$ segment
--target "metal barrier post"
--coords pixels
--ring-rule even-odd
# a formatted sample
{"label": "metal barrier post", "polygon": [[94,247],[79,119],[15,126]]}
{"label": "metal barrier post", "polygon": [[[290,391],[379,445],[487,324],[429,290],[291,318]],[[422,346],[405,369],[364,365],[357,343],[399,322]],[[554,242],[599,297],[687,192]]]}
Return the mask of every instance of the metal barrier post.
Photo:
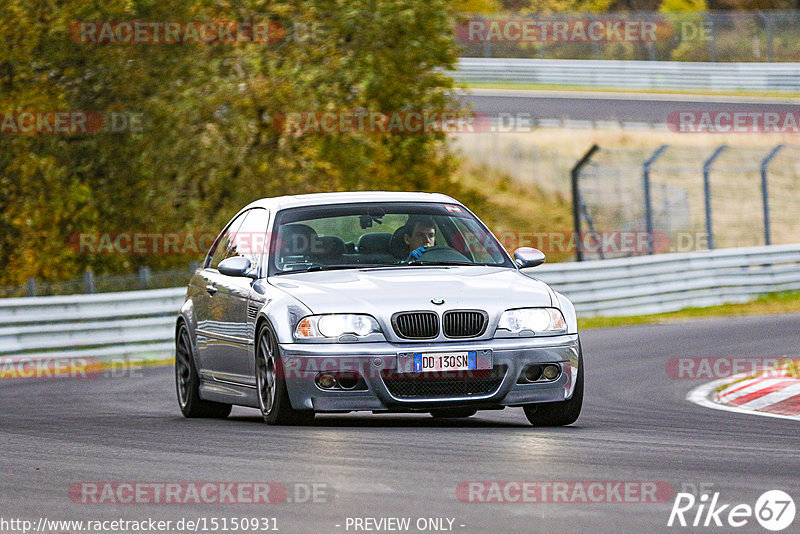
{"label": "metal barrier post", "polygon": [[141,289],[145,289],[149,286],[151,277],[150,267],[146,266],[141,266],[139,269],[139,279],[140,285],[139,283]]}
{"label": "metal barrier post", "polygon": [[595,143],[573,167],[571,171],[572,204],[573,216],[573,226],[575,234],[576,244],[576,261],[583,261],[583,254],[582,241],[580,237],[581,226],[580,209],[580,194],[578,180],[581,169],[588,163],[593,155],[600,147]]}
{"label": "metal barrier post", "polygon": [[717,62],[717,54],[715,38],[714,27],[714,22],[711,14],[705,12],[701,14],[706,21],[708,28],[708,38],[709,61],[712,62]]}
{"label": "metal barrier post", "polygon": [[766,54],[768,62],[774,62],[774,38],[773,23],[772,19],[760,10],[756,11],[757,16],[761,19],[764,25],[766,36]]}
{"label": "metal barrier post", "polygon": [[664,152],[670,145],[664,144],[659,147],[643,164],[643,181],[644,197],[645,217],[647,237],[647,250],[648,254],[653,254],[653,238],[654,228],[652,208],[650,172],[651,167],[655,162]]}
{"label": "metal barrier post", "polygon": [[36,281],[34,277],[29,277],[27,281],[26,289],[27,291],[27,296],[31,297],[36,296],[36,295],[37,290]]}
{"label": "metal barrier post", "polygon": [[714,247],[711,202],[710,177],[710,170],[711,166],[716,159],[727,147],[727,145],[720,145],[714,152],[704,163],[703,168],[704,191],[706,226],[708,249],[713,251]]}
{"label": "metal barrier post", "polygon": [[84,272],[83,276],[84,282],[84,293],[95,293],[95,280],[93,271],[91,269]]}
{"label": "metal barrier post", "polygon": [[768,166],[771,161],[785,145],[781,144],[773,148],[773,149],[762,161],[760,167],[763,205],[764,230],[765,240],[765,245],[771,245],[770,213],[769,208],[768,182],[767,175]]}

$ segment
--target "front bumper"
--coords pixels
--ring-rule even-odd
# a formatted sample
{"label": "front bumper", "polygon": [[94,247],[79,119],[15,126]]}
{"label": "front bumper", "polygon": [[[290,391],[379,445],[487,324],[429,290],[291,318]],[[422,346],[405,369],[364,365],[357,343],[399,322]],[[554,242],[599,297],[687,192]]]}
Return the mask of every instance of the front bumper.
{"label": "front bumper", "polygon": [[[436,407],[471,406],[478,408],[497,408],[535,403],[564,401],[572,397],[578,370],[579,354],[578,335],[570,335],[537,338],[493,339],[481,341],[436,343],[388,343],[317,344],[297,343],[280,345],[287,387],[292,406],[296,409],[310,409],[320,412],[377,411],[426,411]],[[398,354],[417,352],[491,351],[494,366],[505,366],[505,372],[498,386],[488,393],[432,397],[420,396],[410,398],[393,395],[384,380],[384,373],[398,370]],[[362,390],[322,390],[315,382],[316,375],[322,372],[356,372],[363,378]],[[558,364],[561,368],[561,375],[552,382],[518,383],[519,375],[528,364]]]}

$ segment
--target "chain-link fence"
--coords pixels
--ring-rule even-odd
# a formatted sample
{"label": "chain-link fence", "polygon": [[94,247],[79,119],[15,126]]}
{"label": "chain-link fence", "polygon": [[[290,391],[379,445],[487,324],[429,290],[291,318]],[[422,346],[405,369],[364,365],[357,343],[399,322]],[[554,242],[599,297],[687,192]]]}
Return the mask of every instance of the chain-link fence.
{"label": "chain-link fence", "polygon": [[[677,147],[665,145],[653,150],[597,149],[573,173],[575,202],[579,215],[576,219],[576,235],[581,235],[579,255],[582,259],[609,258],[653,253],[793,243],[800,241],[800,146],[782,145],[771,147],[730,147],[723,145],[709,148]],[[629,242],[621,247],[620,240]]]}
{"label": "chain-link fence", "polygon": [[605,13],[502,14],[492,15],[463,15],[455,33],[463,46],[462,57],[471,57],[570,59],[603,59],[719,62],[800,62],[800,40],[796,31],[800,25],[800,10],[771,10],[767,11],[717,11],[670,13],[636,11]]}
{"label": "chain-link fence", "polygon": [[81,278],[54,282],[41,281],[31,277],[24,286],[0,286],[0,298],[34,296],[66,295],[84,293],[97,293],[140,290],[145,289],[156,289],[186,286],[198,264],[192,263],[187,268],[155,272],[151,272],[149,268],[145,267],[140,268],[138,273],[115,275],[96,275],[90,271],[85,272]]}

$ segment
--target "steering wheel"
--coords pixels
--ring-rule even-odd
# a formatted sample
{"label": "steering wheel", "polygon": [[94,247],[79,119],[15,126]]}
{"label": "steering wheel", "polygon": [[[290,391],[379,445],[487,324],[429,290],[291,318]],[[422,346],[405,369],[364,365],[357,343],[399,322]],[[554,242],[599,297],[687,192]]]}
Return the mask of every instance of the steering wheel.
{"label": "steering wheel", "polygon": [[465,256],[452,248],[448,246],[434,246],[426,248],[418,258],[415,258],[410,255],[405,261],[407,263],[411,261],[427,260],[433,262],[439,261],[450,262],[461,262],[470,263],[470,260]]}

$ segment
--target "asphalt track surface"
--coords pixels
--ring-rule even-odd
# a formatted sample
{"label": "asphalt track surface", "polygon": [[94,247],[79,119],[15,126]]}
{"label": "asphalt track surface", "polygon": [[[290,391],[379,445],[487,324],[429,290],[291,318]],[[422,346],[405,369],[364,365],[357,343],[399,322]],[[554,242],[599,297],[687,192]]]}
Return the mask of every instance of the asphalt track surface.
{"label": "asphalt track surface", "polygon": [[541,120],[610,121],[656,124],[666,124],[670,113],[682,111],[798,112],[800,105],[794,100],[744,97],[625,93],[495,90],[473,89],[470,94],[460,97],[471,104],[475,110],[496,118],[501,113],[514,115],[525,114],[525,118]]}
{"label": "asphalt track surface", "polygon": [[[673,501],[651,504],[565,503],[487,504],[462,502],[455,496],[458,483],[471,480],[580,481],[666,481],[678,492],[683,485],[712,484],[721,502],[754,504],[759,494],[772,489],[786,490],[800,504],[798,457],[800,430],[797,422],[707,409],[685,401],[686,393],[701,382],[670,379],[665,370],[668,359],[678,356],[779,356],[797,353],[800,314],[702,320],[692,322],[585,331],[582,335],[587,370],[584,412],[576,424],[562,428],[529,427],[520,408],[480,413],[467,420],[440,421],[425,415],[321,415],[312,427],[269,427],[253,409],[236,409],[228,420],[185,420],[178,413],[171,368],[148,368],[122,378],[13,380],[0,381],[0,518],[105,519],[275,517],[280,533],[355,532],[345,528],[347,517],[391,517],[454,518],[454,533],[733,531],[729,528],[665,528]],[[293,491],[292,483],[322,483],[333,489],[327,502],[262,505],[127,505],[75,504],[67,494],[71,484],[82,481],[180,482],[185,481],[280,481]],[[754,518],[736,532],[762,532]],[[800,531],[800,516],[785,532]]]}

